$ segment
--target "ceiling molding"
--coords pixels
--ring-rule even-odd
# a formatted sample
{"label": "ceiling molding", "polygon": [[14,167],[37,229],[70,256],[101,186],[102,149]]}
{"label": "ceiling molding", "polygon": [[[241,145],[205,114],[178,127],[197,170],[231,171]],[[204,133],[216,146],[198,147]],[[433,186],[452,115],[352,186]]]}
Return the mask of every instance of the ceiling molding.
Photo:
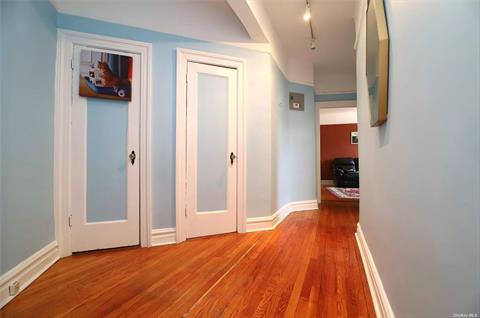
{"label": "ceiling molding", "polygon": [[251,39],[255,42],[268,42],[267,37],[258,21],[253,12],[249,4],[246,0],[227,0],[227,2],[231,8],[245,28]]}

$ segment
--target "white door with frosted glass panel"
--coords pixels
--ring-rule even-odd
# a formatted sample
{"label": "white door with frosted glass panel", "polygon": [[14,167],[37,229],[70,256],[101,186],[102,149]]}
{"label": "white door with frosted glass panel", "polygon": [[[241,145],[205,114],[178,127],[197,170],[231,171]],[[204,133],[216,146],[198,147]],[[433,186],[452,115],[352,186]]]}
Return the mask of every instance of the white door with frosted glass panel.
{"label": "white door with frosted glass panel", "polygon": [[[107,51],[111,53],[131,56],[133,60],[131,101],[113,100],[79,96],[78,91],[80,74],[88,65],[98,59],[98,53],[87,53],[87,50],[106,51],[88,47],[74,46],[72,80],[73,78],[71,113],[70,186],[71,242],[72,252],[137,245],[139,244],[139,152],[140,59],[138,55],[121,52]],[[132,162],[133,152],[136,158]]]}
{"label": "white door with frosted glass panel", "polygon": [[187,149],[186,153],[187,171],[186,198],[187,238],[232,232],[237,231],[237,162],[236,158],[237,148],[237,70],[217,66],[188,62],[187,74]]}

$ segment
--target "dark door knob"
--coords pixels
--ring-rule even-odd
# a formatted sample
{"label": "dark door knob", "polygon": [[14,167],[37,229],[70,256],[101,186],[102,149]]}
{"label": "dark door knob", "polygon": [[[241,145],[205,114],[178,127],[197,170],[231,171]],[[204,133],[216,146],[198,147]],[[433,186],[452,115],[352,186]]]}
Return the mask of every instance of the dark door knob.
{"label": "dark door knob", "polygon": [[134,165],[136,157],[135,151],[132,150],[132,151],[129,156],[130,161],[132,165]]}
{"label": "dark door knob", "polygon": [[236,157],[234,153],[232,152],[231,151],[230,158],[231,165],[233,165],[234,161]]}

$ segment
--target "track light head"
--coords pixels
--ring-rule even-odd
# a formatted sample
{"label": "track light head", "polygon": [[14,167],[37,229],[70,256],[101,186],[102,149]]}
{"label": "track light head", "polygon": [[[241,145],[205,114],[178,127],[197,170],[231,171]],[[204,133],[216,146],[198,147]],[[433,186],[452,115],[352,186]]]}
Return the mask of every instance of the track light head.
{"label": "track light head", "polygon": [[305,21],[309,21],[311,18],[311,16],[310,5],[308,1],[306,4],[305,14],[304,12],[303,18]]}

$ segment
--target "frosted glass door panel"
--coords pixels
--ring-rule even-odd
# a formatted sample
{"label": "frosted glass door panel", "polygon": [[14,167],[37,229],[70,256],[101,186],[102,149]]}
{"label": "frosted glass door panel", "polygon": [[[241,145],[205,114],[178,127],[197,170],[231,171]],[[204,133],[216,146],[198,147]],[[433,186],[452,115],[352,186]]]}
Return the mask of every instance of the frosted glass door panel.
{"label": "frosted glass door panel", "polygon": [[122,220],[127,220],[127,188],[128,124],[128,103],[123,101],[89,98],[87,104],[87,210],[87,222],[96,222]]}
{"label": "frosted glass door panel", "polygon": [[198,129],[197,168],[197,206],[198,212],[227,210],[227,183],[228,145],[228,78],[207,74],[198,74],[198,100],[197,125]]}

